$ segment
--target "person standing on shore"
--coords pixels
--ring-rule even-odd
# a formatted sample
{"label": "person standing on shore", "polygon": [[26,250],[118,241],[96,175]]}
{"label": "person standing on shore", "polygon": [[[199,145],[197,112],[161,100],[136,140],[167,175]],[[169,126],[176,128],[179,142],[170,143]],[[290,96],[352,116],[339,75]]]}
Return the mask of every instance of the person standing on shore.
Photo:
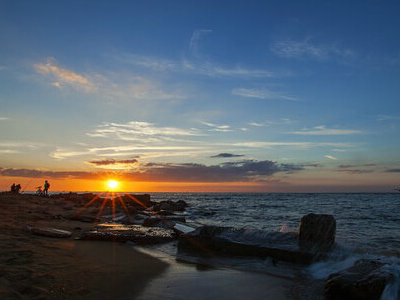
{"label": "person standing on shore", "polygon": [[15,183],[13,183],[10,189],[10,190],[13,194],[15,191],[16,186]]}
{"label": "person standing on shore", "polygon": [[50,186],[50,185],[47,180],[45,180],[43,194],[44,192],[44,196],[48,196],[48,190]]}

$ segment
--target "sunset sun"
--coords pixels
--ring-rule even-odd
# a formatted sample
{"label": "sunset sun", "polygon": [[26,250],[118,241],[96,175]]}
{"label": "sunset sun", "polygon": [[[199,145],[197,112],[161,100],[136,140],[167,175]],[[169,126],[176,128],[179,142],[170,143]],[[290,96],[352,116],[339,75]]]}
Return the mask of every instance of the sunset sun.
{"label": "sunset sun", "polygon": [[117,188],[119,183],[117,182],[119,181],[112,180],[108,180],[107,183],[108,188],[109,188],[113,190]]}

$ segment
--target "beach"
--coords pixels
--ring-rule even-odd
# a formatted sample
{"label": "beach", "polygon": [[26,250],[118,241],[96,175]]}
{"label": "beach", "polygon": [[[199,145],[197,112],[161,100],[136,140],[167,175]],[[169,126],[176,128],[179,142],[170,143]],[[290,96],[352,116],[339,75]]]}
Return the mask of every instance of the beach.
{"label": "beach", "polygon": [[[242,299],[246,297],[250,299],[294,299],[288,296],[289,286],[293,285],[290,280],[271,276],[266,274],[216,268],[205,269],[192,264],[183,264],[171,259],[160,258],[135,250],[130,243],[78,240],[80,234],[94,225],[89,222],[82,222],[65,218],[68,214],[81,208],[81,204],[58,199],[39,197],[32,195],[23,195],[3,193],[0,196],[0,264],[1,268],[0,279],[0,299],[183,299]],[[54,238],[35,235],[27,231],[27,227],[50,227],[73,232],[70,238]]]}

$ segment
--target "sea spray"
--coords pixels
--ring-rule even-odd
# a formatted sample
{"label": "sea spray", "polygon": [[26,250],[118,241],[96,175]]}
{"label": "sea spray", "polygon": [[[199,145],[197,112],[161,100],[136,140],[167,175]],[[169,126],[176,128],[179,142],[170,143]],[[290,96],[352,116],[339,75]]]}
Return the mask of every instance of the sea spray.
{"label": "sea spray", "polygon": [[396,300],[400,299],[400,260],[397,259],[397,261],[395,261],[391,264],[386,266],[386,268],[394,277],[393,281],[387,284],[383,292],[382,293],[380,300]]}

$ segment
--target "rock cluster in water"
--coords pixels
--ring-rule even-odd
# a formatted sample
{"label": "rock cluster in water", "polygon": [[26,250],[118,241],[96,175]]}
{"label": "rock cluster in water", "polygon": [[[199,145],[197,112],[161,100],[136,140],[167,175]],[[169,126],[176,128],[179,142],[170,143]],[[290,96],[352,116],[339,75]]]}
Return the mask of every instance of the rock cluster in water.
{"label": "rock cluster in water", "polygon": [[[294,233],[268,232],[258,230],[238,229],[227,227],[206,226],[199,228],[195,231],[180,236],[178,242],[178,250],[183,251],[196,252],[204,255],[217,253],[231,255],[271,257],[275,260],[281,260],[294,263],[303,264],[309,264],[315,261],[322,259],[326,256],[326,251],[330,250],[333,245],[335,230],[327,229],[334,227],[336,223],[333,216],[311,214],[301,218],[307,221],[300,228],[300,234]],[[318,231],[314,227],[320,228]],[[314,235],[313,232],[319,232]],[[302,240],[298,237],[302,236]]]}

